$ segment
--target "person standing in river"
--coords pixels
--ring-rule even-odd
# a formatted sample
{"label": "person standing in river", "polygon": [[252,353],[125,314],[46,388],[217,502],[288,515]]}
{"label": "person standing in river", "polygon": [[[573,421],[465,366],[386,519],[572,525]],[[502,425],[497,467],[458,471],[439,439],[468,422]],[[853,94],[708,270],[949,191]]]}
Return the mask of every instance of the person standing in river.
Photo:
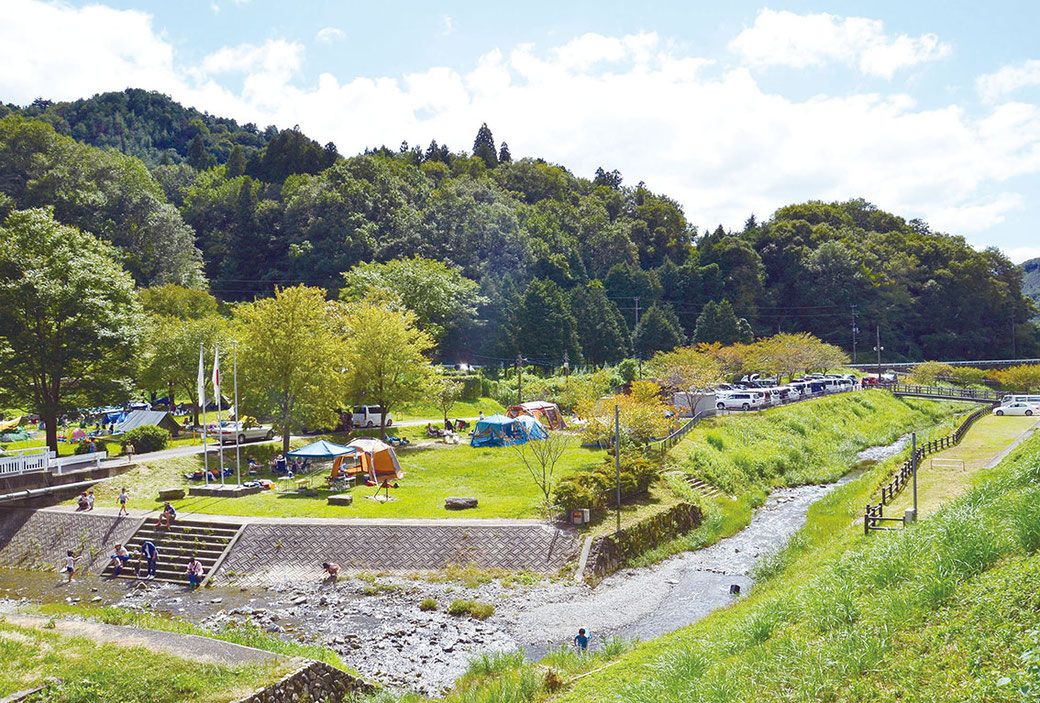
{"label": "person standing in river", "polygon": [[584,653],[587,652],[589,639],[584,628],[580,628],[577,635],[573,638],[574,646]]}
{"label": "person standing in river", "polygon": [[141,550],[147,562],[147,574],[146,578],[150,579],[154,579],[156,574],[157,561],[158,557],[158,549],[152,540],[146,539],[141,546]]}

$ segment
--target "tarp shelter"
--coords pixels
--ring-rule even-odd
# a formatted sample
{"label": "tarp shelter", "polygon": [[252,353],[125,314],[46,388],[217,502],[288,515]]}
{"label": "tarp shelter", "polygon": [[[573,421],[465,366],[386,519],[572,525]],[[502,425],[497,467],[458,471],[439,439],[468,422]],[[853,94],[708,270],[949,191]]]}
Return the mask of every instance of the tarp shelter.
{"label": "tarp shelter", "polygon": [[477,421],[471,441],[471,446],[478,447],[506,446],[526,443],[527,441],[545,439],[548,435],[537,419],[529,415],[523,415],[513,418],[500,414],[496,414]]}
{"label": "tarp shelter", "polygon": [[0,432],[4,432],[17,429],[21,422],[22,418],[23,417],[19,416],[10,420],[6,420],[0,421]]}
{"label": "tarp shelter", "polygon": [[121,434],[140,426],[153,425],[166,429],[172,436],[176,437],[182,428],[170,413],[163,411],[141,410],[133,410],[127,414],[115,429],[115,434]]}
{"label": "tarp shelter", "polygon": [[359,438],[350,442],[347,446],[355,449],[359,452],[360,466],[363,470],[375,483],[380,484],[384,481],[400,479],[404,476],[393,448],[380,440],[373,438]]}
{"label": "tarp shelter", "polygon": [[325,459],[335,458],[349,454],[355,453],[357,450],[348,446],[338,445],[324,440],[320,440],[301,448],[288,452],[288,456],[292,458],[302,458]]}
{"label": "tarp shelter", "polygon": [[546,401],[532,401],[510,407],[506,413],[508,417],[514,418],[526,415],[533,417],[543,425],[551,429],[562,429],[564,425],[563,417],[557,405]]}

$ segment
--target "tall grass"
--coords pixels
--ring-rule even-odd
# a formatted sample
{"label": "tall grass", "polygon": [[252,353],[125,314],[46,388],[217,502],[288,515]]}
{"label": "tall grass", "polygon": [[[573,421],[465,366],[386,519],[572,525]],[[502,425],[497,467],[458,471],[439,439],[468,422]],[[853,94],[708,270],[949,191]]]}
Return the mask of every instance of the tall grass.
{"label": "tall grass", "polygon": [[849,518],[886,467],[879,468],[813,506],[808,524],[788,546],[759,566],[768,578],[746,598],[692,626],[640,646],[622,658],[617,666],[583,679],[561,701],[635,701],[834,700],[849,701],[1020,700],[1033,664],[1021,632],[1040,630],[1040,436],[1026,442],[972,492],[905,530],[864,536]]}

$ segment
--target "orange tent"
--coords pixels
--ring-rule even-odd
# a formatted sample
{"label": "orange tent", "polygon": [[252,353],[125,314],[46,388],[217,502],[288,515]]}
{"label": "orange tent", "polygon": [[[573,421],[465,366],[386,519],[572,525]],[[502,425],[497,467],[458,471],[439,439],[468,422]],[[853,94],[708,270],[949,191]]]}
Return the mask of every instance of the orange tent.
{"label": "orange tent", "polygon": [[393,448],[378,439],[362,437],[351,441],[347,446],[357,450],[361,467],[373,481],[379,484],[387,480],[395,480],[403,477],[403,473]]}
{"label": "orange tent", "polygon": [[529,415],[533,417],[547,427],[551,429],[560,429],[564,427],[563,417],[557,405],[553,403],[544,401],[532,401],[510,407],[505,415],[511,418],[515,418],[522,414]]}

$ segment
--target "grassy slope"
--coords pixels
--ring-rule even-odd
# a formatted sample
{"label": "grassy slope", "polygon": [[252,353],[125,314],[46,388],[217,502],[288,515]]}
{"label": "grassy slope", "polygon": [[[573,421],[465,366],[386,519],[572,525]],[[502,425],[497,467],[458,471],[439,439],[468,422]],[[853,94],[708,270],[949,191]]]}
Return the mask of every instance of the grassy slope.
{"label": "grassy slope", "polygon": [[840,489],[812,507],[808,524],[785,551],[768,562],[764,575],[774,575],[741,602],[696,624],[638,647],[618,666],[582,680],[562,701],[654,701],[807,700],[850,701],[1023,700],[1012,690],[1033,676],[1021,659],[1029,647],[1023,633],[1040,630],[1040,557],[1040,436],[1014,451],[999,468],[986,473],[982,485],[909,530],[863,536],[855,520],[881,471]]}
{"label": "grassy slope", "polygon": [[19,627],[0,621],[0,696],[41,685],[47,677],[56,677],[64,682],[29,700],[84,702],[159,703],[174,700],[187,700],[219,703],[246,695],[259,687],[276,681],[288,672],[280,670],[279,665],[257,665],[229,667],[204,664],[149,651],[141,647],[128,648],[110,644],[97,644],[86,638],[71,637],[52,631]]}

